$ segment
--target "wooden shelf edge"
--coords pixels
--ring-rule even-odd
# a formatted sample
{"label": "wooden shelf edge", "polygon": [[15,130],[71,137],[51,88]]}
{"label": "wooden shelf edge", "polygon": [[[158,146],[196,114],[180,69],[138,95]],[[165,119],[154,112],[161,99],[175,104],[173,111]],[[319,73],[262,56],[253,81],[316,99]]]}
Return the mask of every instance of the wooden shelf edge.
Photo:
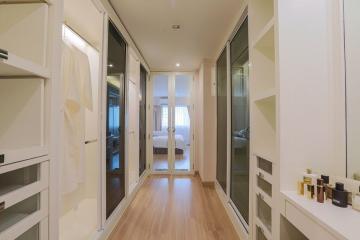
{"label": "wooden shelf edge", "polygon": [[8,53],[8,59],[0,59],[0,76],[3,77],[22,77],[26,76],[28,77],[30,76],[43,78],[48,79],[50,78],[50,73],[49,69],[38,64],[25,59],[15,55],[16,54]]}

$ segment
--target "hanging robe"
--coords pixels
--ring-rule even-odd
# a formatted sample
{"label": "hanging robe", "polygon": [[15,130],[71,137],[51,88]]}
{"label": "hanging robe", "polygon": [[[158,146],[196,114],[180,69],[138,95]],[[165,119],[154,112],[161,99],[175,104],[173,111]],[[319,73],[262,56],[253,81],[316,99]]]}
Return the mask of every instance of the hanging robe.
{"label": "hanging robe", "polygon": [[85,107],[91,111],[93,107],[92,98],[92,91],[90,69],[89,61],[87,55],[69,43],[64,42],[63,46],[62,65],[62,72],[64,87],[63,92],[64,126],[64,131],[63,135],[64,147],[63,158],[61,164],[61,185],[62,194],[67,194],[76,190],[80,184],[85,181],[85,148],[84,144],[85,140]]}

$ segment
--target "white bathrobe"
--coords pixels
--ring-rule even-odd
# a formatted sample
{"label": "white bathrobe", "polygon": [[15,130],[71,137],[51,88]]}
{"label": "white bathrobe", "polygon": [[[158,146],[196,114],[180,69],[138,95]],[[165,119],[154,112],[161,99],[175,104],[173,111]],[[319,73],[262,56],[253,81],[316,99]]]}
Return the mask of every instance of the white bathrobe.
{"label": "white bathrobe", "polygon": [[62,194],[67,194],[75,191],[78,187],[78,185],[84,182],[85,162],[84,152],[85,148],[84,144],[85,138],[85,107],[91,111],[93,107],[92,98],[92,91],[90,69],[89,61],[87,55],[69,43],[64,42],[63,46],[62,65],[62,69],[64,88],[63,96],[64,118],[64,149],[63,158],[61,162],[61,178]]}

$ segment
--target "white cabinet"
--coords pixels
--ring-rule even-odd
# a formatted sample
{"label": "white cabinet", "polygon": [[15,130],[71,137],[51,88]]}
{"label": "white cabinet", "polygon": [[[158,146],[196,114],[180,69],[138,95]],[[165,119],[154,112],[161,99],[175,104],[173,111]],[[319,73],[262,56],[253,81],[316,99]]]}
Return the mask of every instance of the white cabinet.
{"label": "white cabinet", "polygon": [[[49,240],[48,218],[49,214],[49,193],[50,163],[54,160],[49,157],[49,144],[56,142],[53,132],[57,114],[53,102],[58,96],[58,89],[56,81],[50,81],[57,73],[56,68],[60,68],[60,64],[55,62],[55,58],[48,58],[48,56],[57,56],[53,44],[60,44],[61,39],[56,37],[53,31],[60,31],[60,25],[52,24],[51,31],[48,31],[48,23],[55,23],[60,20],[57,15],[57,9],[60,4],[56,1],[40,0],[30,1],[0,0],[0,137],[0,240]],[[52,157],[56,157],[54,153]]]}
{"label": "white cabinet", "polygon": [[[46,156],[39,158],[21,162],[0,167],[0,239],[14,239],[22,233],[26,231],[32,226],[41,221],[45,218],[48,212],[48,192],[47,190],[49,186],[49,160]],[[46,236],[46,234],[42,233],[40,235]],[[24,236],[33,235],[30,233]],[[28,238],[31,239],[41,239],[39,238]],[[19,238],[23,240],[27,238]],[[41,230],[45,231],[46,229]]]}
{"label": "white cabinet", "polygon": [[29,229],[33,226],[40,222],[47,217],[48,211],[48,189],[43,191],[35,194],[23,200],[19,201],[14,201],[7,204],[7,206],[5,205],[0,212],[0,239],[4,239],[8,240],[16,238]]}

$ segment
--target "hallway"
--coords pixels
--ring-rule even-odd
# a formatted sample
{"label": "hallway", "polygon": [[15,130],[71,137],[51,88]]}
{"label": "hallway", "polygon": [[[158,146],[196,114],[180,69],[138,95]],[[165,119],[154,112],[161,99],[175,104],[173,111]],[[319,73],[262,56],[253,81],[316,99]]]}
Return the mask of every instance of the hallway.
{"label": "hallway", "polygon": [[167,240],[171,239],[176,240],[213,240],[217,239],[230,240],[237,240],[238,238],[234,229],[214,189],[207,187],[203,187],[198,177],[186,176],[172,176],[157,175],[153,176],[149,176],[126,211],[108,240]]}

